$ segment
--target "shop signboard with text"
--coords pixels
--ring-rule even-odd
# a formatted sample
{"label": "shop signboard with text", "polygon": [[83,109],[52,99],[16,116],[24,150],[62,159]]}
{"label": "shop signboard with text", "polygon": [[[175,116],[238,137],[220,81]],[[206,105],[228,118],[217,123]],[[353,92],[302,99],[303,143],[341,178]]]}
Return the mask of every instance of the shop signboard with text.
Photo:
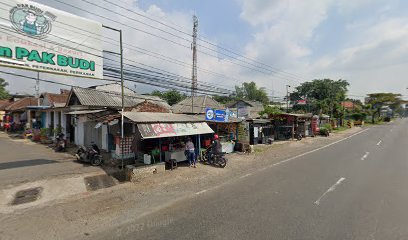
{"label": "shop signboard with text", "polygon": [[0,66],[5,66],[37,71],[81,77],[98,78],[103,78],[103,73],[102,42],[101,44],[102,24],[81,17],[30,1],[18,0],[2,0],[2,8],[0,8]]}
{"label": "shop signboard with text", "polygon": [[206,111],[206,119],[207,121],[224,122],[228,122],[229,120],[230,112],[228,108],[224,110],[216,110],[209,108],[207,108]]}

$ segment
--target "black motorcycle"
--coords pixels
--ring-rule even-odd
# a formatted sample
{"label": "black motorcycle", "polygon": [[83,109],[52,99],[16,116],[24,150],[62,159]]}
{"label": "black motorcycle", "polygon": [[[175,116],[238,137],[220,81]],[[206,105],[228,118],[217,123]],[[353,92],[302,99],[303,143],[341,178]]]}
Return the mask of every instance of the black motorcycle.
{"label": "black motorcycle", "polygon": [[91,147],[88,148],[84,146],[81,146],[77,151],[76,155],[75,155],[78,161],[86,162],[89,163],[94,166],[98,166],[102,164],[103,161],[102,156],[101,156],[99,147],[95,144],[92,144]]}
{"label": "black motorcycle", "polygon": [[64,138],[65,135],[62,133],[60,133],[56,136],[54,150],[57,152],[65,152],[66,148],[66,142]]}
{"label": "black motorcycle", "polygon": [[226,154],[222,153],[215,155],[212,153],[212,149],[213,148],[209,147],[202,153],[201,162],[204,162],[202,163],[211,165],[215,166],[218,166],[222,168],[225,168],[227,163],[227,160],[224,155]]}

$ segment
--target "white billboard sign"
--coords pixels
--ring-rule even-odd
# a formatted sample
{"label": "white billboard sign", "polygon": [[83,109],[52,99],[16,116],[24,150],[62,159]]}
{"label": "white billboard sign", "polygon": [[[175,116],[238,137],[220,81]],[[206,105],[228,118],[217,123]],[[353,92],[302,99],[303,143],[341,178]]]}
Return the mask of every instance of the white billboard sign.
{"label": "white billboard sign", "polygon": [[18,0],[1,0],[0,7],[0,66],[7,66],[21,68],[35,71],[39,71],[80,77],[103,78],[103,66],[101,37],[102,33],[102,25],[99,23],[30,1]]}

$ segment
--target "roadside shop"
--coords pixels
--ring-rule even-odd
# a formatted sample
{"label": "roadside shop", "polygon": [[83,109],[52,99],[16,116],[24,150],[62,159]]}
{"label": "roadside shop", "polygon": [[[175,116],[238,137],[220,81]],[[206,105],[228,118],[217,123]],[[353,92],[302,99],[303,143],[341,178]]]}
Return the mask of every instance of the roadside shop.
{"label": "roadside shop", "polygon": [[211,141],[212,135],[214,132],[208,125],[208,124],[199,118],[191,115],[166,113],[138,112],[124,112],[124,117],[133,124],[134,133],[129,139],[124,139],[118,142],[116,149],[120,154],[121,149],[135,153],[135,161],[140,163],[151,164],[173,160],[177,162],[182,162],[187,160],[185,153],[185,142],[190,138],[193,142],[198,155],[201,151],[202,146]]}
{"label": "roadside shop", "polygon": [[[218,135],[222,146],[222,152],[227,153],[231,153],[235,151],[235,146],[239,138],[239,131],[240,125],[243,120],[232,116],[234,114],[227,109],[219,110],[208,108],[206,110],[205,120],[214,132],[214,133]],[[206,140],[205,145],[209,145],[205,147],[208,147],[211,143],[211,139],[209,143],[207,139]]]}

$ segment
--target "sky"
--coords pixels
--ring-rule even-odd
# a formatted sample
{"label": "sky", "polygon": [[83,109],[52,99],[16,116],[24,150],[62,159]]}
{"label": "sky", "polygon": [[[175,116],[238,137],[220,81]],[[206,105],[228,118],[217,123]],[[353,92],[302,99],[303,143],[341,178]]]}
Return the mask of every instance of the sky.
{"label": "sky", "polygon": [[[118,28],[122,29],[125,42],[178,60],[190,64],[192,57],[190,46],[193,14],[199,18],[198,67],[198,81],[208,82],[230,88],[248,81],[255,81],[258,86],[265,87],[271,96],[280,97],[286,95],[286,85],[290,85],[292,89],[305,81],[324,78],[348,80],[350,84],[349,97],[360,98],[368,93],[379,92],[392,92],[407,95],[408,47],[408,1],[398,0],[304,0],[300,1],[290,0],[127,0],[120,1],[106,0],[94,0],[92,5],[82,0],[37,0],[37,2]],[[191,67],[173,63],[125,49],[125,57],[152,66],[187,77],[191,77]],[[34,93],[34,82],[1,74],[10,84],[9,89],[12,92]],[[98,81],[42,74],[43,78],[83,86],[96,85]],[[140,84],[127,83],[128,86],[141,93],[150,91],[155,88]],[[157,20],[171,27],[152,21],[113,5],[108,2],[114,2],[130,10]],[[58,91],[60,86],[41,83],[41,91]],[[33,72],[10,70],[24,75],[35,76]],[[94,15],[95,13],[120,22],[112,22]],[[160,38],[135,30],[135,28],[161,36]],[[114,33],[106,31],[105,36],[116,37]],[[78,9],[68,6],[60,1],[75,5]],[[113,46],[105,45],[105,49],[114,50]],[[161,39],[166,38],[183,46]],[[161,30],[144,25],[141,21]]]}

